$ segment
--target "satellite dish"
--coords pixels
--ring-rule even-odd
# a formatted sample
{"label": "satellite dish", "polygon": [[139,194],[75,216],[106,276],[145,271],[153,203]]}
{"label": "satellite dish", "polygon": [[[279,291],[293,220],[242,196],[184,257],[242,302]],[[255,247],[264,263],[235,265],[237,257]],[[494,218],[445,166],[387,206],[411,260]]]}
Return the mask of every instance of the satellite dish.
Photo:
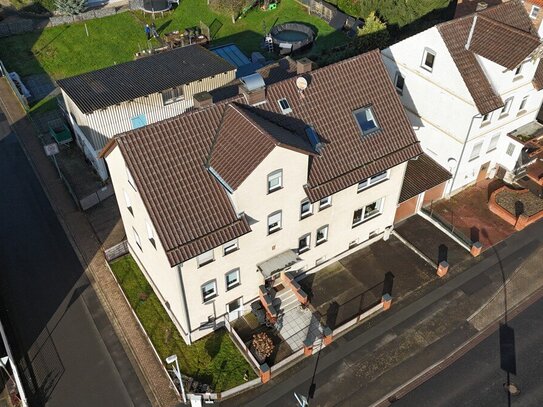
{"label": "satellite dish", "polygon": [[298,89],[302,92],[307,88],[308,84],[307,80],[303,77],[298,77],[296,80],[296,85]]}

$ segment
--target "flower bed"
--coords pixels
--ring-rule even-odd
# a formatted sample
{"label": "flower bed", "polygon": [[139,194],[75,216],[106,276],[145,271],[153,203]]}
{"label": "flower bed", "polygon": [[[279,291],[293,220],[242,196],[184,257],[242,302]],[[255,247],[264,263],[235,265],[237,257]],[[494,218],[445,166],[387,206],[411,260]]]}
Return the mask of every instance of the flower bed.
{"label": "flower bed", "polygon": [[492,193],[488,203],[489,209],[494,213],[510,224],[514,226],[516,230],[521,230],[528,225],[542,218],[543,218],[543,200],[538,197],[526,189],[520,190],[516,190],[503,186]]}

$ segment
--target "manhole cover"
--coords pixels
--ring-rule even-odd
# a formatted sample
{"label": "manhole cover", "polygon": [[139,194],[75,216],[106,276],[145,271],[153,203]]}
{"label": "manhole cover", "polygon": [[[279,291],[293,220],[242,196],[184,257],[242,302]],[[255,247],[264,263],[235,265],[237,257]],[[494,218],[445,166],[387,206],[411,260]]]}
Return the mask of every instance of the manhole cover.
{"label": "manhole cover", "polygon": [[509,384],[505,383],[504,386],[505,391],[509,393],[514,396],[516,396],[520,394],[520,390],[517,385],[513,384],[514,383]]}

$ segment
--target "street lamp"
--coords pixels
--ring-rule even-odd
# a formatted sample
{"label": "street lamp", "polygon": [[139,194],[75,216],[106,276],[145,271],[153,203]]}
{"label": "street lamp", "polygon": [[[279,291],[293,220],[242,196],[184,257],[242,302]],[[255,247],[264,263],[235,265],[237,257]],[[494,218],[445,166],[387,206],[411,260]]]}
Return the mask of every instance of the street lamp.
{"label": "street lamp", "polygon": [[176,354],[168,356],[165,360],[166,362],[167,363],[171,365],[175,364],[172,368],[174,372],[174,373],[179,381],[179,385],[181,389],[183,401],[185,403],[187,402],[185,392],[184,386],[183,385],[181,373],[179,368],[178,359]]}

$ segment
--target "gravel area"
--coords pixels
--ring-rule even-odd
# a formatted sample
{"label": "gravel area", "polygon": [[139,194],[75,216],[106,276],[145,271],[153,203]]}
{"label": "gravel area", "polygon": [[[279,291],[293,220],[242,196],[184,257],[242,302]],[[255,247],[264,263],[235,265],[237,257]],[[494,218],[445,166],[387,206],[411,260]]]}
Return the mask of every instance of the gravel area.
{"label": "gravel area", "polygon": [[518,193],[507,191],[502,191],[496,195],[496,202],[510,213],[517,216],[523,213],[528,216],[534,215],[543,210],[543,199],[538,198],[537,196],[530,192]]}

